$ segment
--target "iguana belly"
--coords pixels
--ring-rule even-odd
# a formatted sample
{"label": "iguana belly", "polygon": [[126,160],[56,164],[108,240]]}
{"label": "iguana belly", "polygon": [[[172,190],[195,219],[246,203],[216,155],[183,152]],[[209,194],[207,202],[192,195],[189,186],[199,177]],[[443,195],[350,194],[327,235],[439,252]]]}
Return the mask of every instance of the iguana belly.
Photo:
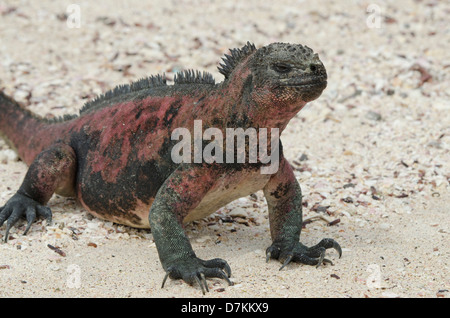
{"label": "iguana belly", "polygon": [[259,170],[256,172],[242,172],[234,176],[227,175],[219,180],[215,187],[208,192],[198,206],[185,216],[183,221],[186,223],[195,220],[203,218],[218,210],[218,209],[239,198],[249,195],[262,189],[269,179],[271,175],[260,174]]}
{"label": "iguana belly", "polygon": [[[243,171],[227,174],[217,180],[217,182],[204,197],[197,207],[190,211],[186,211],[186,215],[182,221],[186,223],[206,217],[232,201],[251,194],[261,190],[268,181],[271,176],[262,174],[258,171]],[[136,198],[132,205],[133,209],[118,211],[98,211],[92,206],[86,203],[81,196],[78,197],[85,209],[98,218],[138,228],[149,228],[148,214],[154,199],[147,203],[143,202]],[[100,190],[96,190],[100,202],[102,195]],[[121,195],[117,194],[116,198],[119,202]]]}

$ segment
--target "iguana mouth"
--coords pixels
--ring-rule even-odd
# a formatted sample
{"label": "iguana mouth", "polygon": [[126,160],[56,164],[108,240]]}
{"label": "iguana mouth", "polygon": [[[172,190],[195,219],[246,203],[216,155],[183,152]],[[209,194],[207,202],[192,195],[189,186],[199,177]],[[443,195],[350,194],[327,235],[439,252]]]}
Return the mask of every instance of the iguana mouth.
{"label": "iguana mouth", "polygon": [[325,88],[327,84],[327,77],[325,76],[313,76],[309,77],[299,78],[283,80],[282,81],[280,86],[287,87],[297,87],[301,88],[305,87],[309,88],[314,87],[321,87],[323,86]]}
{"label": "iguana mouth", "polygon": [[299,94],[299,95],[303,101],[308,102],[313,100],[319,97],[323,91],[327,86],[327,75],[320,75],[318,76],[308,76],[286,79],[280,81],[278,87],[282,89],[286,89],[296,92],[293,94]]}

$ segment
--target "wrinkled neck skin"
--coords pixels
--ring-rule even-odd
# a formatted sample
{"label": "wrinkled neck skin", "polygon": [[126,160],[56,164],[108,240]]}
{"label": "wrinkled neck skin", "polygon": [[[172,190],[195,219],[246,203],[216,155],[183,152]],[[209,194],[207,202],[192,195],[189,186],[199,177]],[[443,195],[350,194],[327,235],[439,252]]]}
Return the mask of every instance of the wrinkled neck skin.
{"label": "wrinkled neck skin", "polygon": [[303,101],[298,101],[288,102],[279,98],[274,91],[267,92],[253,91],[253,100],[250,111],[252,114],[252,118],[254,122],[259,124],[260,127],[273,128],[279,128],[280,133],[285,129],[289,122],[307,103]]}
{"label": "wrinkled neck skin", "polygon": [[[231,112],[229,118],[241,117],[231,123],[244,129],[249,127],[262,128],[278,128],[280,133],[284,130],[289,122],[307,103],[294,96],[288,96],[285,92],[284,94],[272,88],[268,85],[261,87],[257,87],[254,82],[250,67],[248,65],[248,60],[235,70],[234,69],[232,76],[225,82],[227,95],[235,104],[230,108]],[[239,126],[239,119],[242,119],[242,126]]]}

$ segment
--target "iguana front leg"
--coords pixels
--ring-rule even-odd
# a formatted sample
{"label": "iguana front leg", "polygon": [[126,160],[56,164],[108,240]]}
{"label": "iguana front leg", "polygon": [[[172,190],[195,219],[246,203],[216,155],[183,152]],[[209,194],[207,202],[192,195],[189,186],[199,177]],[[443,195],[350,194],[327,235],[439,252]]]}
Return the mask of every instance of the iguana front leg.
{"label": "iguana front leg", "polygon": [[264,189],[264,194],[266,198],[269,210],[269,218],[271,234],[273,243],[266,251],[267,261],[271,258],[279,259],[283,264],[280,270],[292,261],[310,265],[319,265],[330,261],[324,258],[325,250],[329,248],[333,248],[337,250],[340,258],[342,251],[338,243],[331,239],[326,238],[313,247],[307,247],[299,242],[302,225],[302,196],[300,186],[294,175],[292,168],[286,159],[283,156],[280,160],[280,164],[278,172],[272,176]]}
{"label": "iguana front leg", "polygon": [[24,234],[26,234],[30,228],[37,215],[42,216],[50,223],[52,218],[51,209],[45,206],[53,194],[57,192],[63,195],[74,195],[74,179],[76,172],[76,158],[74,150],[70,146],[63,144],[56,144],[39,154],[30,166],[28,171],[21,186],[14,196],[10,198],[4,206],[0,208],[0,227],[7,220],[6,231],[4,241],[7,242],[10,229],[22,216],[26,217],[28,223]]}
{"label": "iguana front leg", "polygon": [[204,294],[208,289],[205,277],[216,277],[223,278],[231,285],[229,278],[231,270],[226,261],[218,258],[206,261],[197,258],[182,226],[183,218],[198,205],[217,180],[217,170],[205,164],[191,164],[189,165],[180,165],[165,182],[159,190],[151,207],[149,217],[150,226],[162,265],[167,274],[163,281],[162,288],[168,276],[173,279],[182,279],[189,284],[198,283]]}

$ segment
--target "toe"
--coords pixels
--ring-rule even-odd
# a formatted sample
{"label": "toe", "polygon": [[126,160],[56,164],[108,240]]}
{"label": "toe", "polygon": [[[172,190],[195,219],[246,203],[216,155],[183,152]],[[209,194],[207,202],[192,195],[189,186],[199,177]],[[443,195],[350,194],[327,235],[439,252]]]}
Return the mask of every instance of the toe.
{"label": "toe", "polygon": [[195,275],[194,278],[197,283],[200,287],[203,295],[205,295],[205,289],[207,293],[208,291],[209,293],[208,285],[207,287],[206,279],[204,277],[204,273],[200,274],[200,278],[199,275]]}
{"label": "toe", "polygon": [[233,284],[230,280],[228,275],[222,269],[218,268],[205,268],[204,273],[206,277],[213,278],[220,278],[225,280],[231,287]]}
{"label": "toe", "polygon": [[309,255],[303,254],[297,254],[296,256],[295,254],[293,261],[307,265],[315,266],[320,265],[323,259],[323,256],[317,258],[308,256]]}
{"label": "toe", "polygon": [[330,238],[324,238],[326,239],[322,239],[317,245],[325,248],[326,249],[332,248],[336,250],[338,252],[339,258],[342,256],[342,250],[339,244],[334,240]]}
{"label": "toe", "polygon": [[24,235],[26,235],[28,232],[33,222],[35,221],[36,217],[36,213],[34,208],[32,207],[28,207],[25,213],[26,215],[27,222],[27,226],[23,234]]}
{"label": "toe", "polygon": [[52,222],[52,214],[51,209],[45,206],[39,205],[37,205],[36,208],[37,214],[45,218],[47,222],[47,223],[49,226]]}
{"label": "toe", "polygon": [[4,241],[7,242],[9,236],[9,232],[11,228],[15,225],[20,218],[23,213],[22,212],[21,208],[16,207],[9,216],[7,220],[5,235]]}
{"label": "toe", "polygon": [[335,249],[338,253],[339,257],[340,258],[342,254],[342,250],[339,244],[334,240],[329,238],[324,238],[326,239],[323,239],[317,244],[311,247],[307,248],[308,254],[310,256],[315,257],[319,257],[322,252],[327,249],[331,248]]}
{"label": "toe", "polygon": [[3,207],[2,211],[0,213],[0,226],[2,226],[4,222],[8,219],[12,212],[12,210],[11,209],[7,207]]}
{"label": "toe", "polygon": [[207,268],[218,268],[226,272],[227,276],[230,277],[231,275],[231,268],[228,263],[224,260],[219,258],[215,258],[215,259],[208,260],[206,261],[202,261],[202,265]]}

